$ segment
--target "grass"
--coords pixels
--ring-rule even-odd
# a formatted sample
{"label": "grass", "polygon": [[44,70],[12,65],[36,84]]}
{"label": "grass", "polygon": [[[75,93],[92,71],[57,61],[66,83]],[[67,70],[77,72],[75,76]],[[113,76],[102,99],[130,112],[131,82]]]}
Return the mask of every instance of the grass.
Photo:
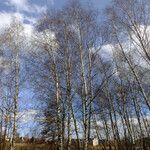
{"label": "grass", "polygon": [[16,144],[16,150],[55,150],[53,145],[41,144]]}
{"label": "grass", "polygon": [[[42,144],[16,144],[16,150],[56,150],[56,147],[54,145]],[[101,146],[97,146],[93,147],[94,146],[89,146],[88,150],[103,150]],[[76,149],[73,145],[71,148],[71,150],[77,150],[77,147]],[[108,148],[107,148],[108,150],[110,149]],[[114,150],[114,148],[111,149]]]}
{"label": "grass", "polygon": [[[23,143],[17,143],[16,146],[16,150],[57,150],[54,144],[37,144]],[[98,146],[92,147],[94,146],[89,146],[88,150],[103,150],[102,146]],[[73,145],[71,148],[71,150],[77,150],[77,147],[76,149]],[[137,147],[137,149],[135,150],[141,150],[141,149]],[[105,148],[108,150],[109,150],[109,147]],[[113,147],[112,147],[112,150],[116,149]],[[147,148],[147,150],[150,150],[150,148]]]}

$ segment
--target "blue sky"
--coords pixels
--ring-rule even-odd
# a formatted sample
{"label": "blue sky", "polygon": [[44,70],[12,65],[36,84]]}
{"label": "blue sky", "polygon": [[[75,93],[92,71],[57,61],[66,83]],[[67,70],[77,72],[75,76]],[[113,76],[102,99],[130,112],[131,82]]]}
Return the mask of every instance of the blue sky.
{"label": "blue sky", "polygon": [[[32,29],[34,28],[33,24],[36,23],[37,19],[45,12],[48,10],[46,9],[53,9],[51,8],[59,9],[65,5],[69,0],[0,0],[0,30],[10,24],[12,20],[11,16],[15,16],[23,23],[25,30],[25,32],[30,35],[32,33]],[[30,132],[30,130],[33,126],[33,119],[32,119],[36,112],[31,108],[31,103],[32,95],[31,91],[29,92],[28,90],[24,90],[21,94],[21,97],[23,97],[24,101],[22,101],[20,109],[22,109],[22,111],[21,115],[23,115],[22,119],[23,125],[21,129],[20,128],[21,135],[25,135],[28,132]],[[93,6],[101,10],[105,8],[105,6],[109,4],[111,0],[90,0],[93,4]],[[84,4],[83,5],[90,1],[88,0],[82,0],[80,1]],[[24,108],[24,106],[25,102],[26,104]],[[30,106],[29,104],[30,102]],[[22,129],[23,127],[23,131]]]}

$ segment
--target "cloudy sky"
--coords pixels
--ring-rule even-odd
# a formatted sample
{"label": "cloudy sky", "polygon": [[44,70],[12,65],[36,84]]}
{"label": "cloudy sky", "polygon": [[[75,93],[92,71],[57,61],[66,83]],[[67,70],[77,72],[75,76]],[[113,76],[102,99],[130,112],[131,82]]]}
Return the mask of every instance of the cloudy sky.
{"label": "cloudy sky", "polygon": [[[69,1],[70,0],[0,0],[0,27],[2,27],[9,23],[11,20],[11,15],[14,15],[18,17],[26,24],[32,24],[36,22],[37,16],[39,16],[45,12],[49,9],[54,8],[58,9],[65,5],[65,3]],[[83,4],[89,1],[91,1],[94,5],[96,7],[100,9],[104,8],[110,1],[111,0],[81,0]]]}
{"label": "cloudy sky", "polygon": [[[44,13],[48,10],[55,8],[55,9],[59,9],[65,5],[69,0],[0,0],[0,30],[1,30],[5,27],[9,26],[10,22],[11,24],[12,16],[16,16],[23,24],[24,25],[26,34],[31,34],[34,27],[34,25],[39,17],[41,17],[43,13]],[[21,129],[22,135],[26,134],[27,131],[28,133],[30,129],[33,124],[33,117],[35,116],[36,112],[36,111],[30,108],[29,108],[20,113],[20,114],[23,124],[22,128]],[[90,1],[93,3],[93,7],[95,7],[101,10],[105,8],[105,6],[109,4],[111,0],[82,0],[80,1],[84,4],[83,5]],[[30,100],[32,95],[31,93],[29,97],[29,91],[23,91],[22,96],[23,97],[26,99]],[[24,130],[22,130],[23,127]]]}
{"label": "cloudy sky", "polygon": [[[59,9],[65,5],[70,0],[0,0],[0,29],[4,28],[2,27],[7,27],[10,23],[12,19],[12,15],[20,19],[19,20],[23,23],[25,30],[26,34],[31,34],[33,29],[33,26],[36,22],[38,18],[42,16],[42,14],[46,12],[48,10],[50,10],[54,8],[57,9]],[[93,7],[95,7],[101,10],[105,8],[105,6],[109,4],[111,0],[81,0],[81,1],[83,5],[87,3],[87,2],[91,2],[93,3]]]}

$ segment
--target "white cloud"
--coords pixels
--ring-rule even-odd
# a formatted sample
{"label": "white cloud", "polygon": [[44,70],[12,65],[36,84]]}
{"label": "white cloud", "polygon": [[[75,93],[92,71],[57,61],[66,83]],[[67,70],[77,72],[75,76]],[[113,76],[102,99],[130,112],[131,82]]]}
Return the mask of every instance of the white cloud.
{"label": "white cloud", "polygon": [[9,27],[9,26],[11,23],[13,19],[13,17],[16,17],[19,21],[23,22],[23,20],[24,16],[22,14],[18,13],[14,13],[0,12],[0,20],[2,20],[0,23],[0,29],[4,28]]}
{"label": "white cloud", "polygon": [[9,27],[12,21],[13,21],[13,17],[15,17],[21,22],[23,27],[24,27],[24,32],[26,37],[31,37],[33,30],[34,26],[33,28],[32,22],[31,24],[26,24],[25,25],[24,20],[30,19],[32,18],[26,18],[23,14],[19,13],[13,13],[1,12],[0,15],[0,20],[4,20],[1,22],[0,23],[0,30],[2,30],[7,27]]}
{"label": "white cloud", "polygon": [[12,6],[16,8],[17,12],[25,11],[29,13],[34,13],[38,14],[46,12],[47,8],[46,6],[40,6],[36,4],[31,4],[27,1],[29,0],[9,0],[4,4],[10,5],[8,6]]}
{"label": "white cloud", "polygon": [[107,60],[112,60],[113,54],[112,45],[110,44],[106,44],[108,45],[103,45],[100,51],[100,55]]}
{"label": "white cloud", "polygon": [[1,12],[0,15],[0,21],[1,19],[0,24],[0,28],[3,28],[7,26],[11,23],[12,18],[10,14],[9,13]]}
{"label": "white cloud", "polygon": [[32,25],[28,24],[24,24],[23,26],[24,28],[24,32],[26,37],[31,37],[33,30],[34,30]]}

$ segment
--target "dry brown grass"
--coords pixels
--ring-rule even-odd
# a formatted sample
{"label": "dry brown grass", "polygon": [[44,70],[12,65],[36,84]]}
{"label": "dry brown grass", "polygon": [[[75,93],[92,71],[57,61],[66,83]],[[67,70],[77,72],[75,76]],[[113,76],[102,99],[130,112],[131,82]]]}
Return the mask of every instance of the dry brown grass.
{"label": "dry brown grass", "polygon": [[[56,150],[56,147],[54,145],[40,144],[16,144],[16,150]],[[88,150],[102,150],[104,149],[100,146],[92,147],[94,146],[89,146]],[[71,150],[77,150],[77,148],[73,146],[72,145]],[[110,149],[108,148],[107,148],[108,150]],[[114,148],[111,149],[114,150]]]}
{"label": "dry brown grass", "polygon": [[[22,143],[17,143],[16,146],[16,150],[57,150],[54,144],[53,145],[51,144],[36,144]],[[92,147],[94,146],[89,146],[88,150],[103,150],[103,147],[102,146],[98,146]],[[73,146],[72,145],[71,150],[77,150],[77,148]],[[116,148],[112,147],[110,148],[113,150]],[[135,150],[139,150],[141,149],[137,147],[137,149]],[[105,148],[108,150],[109,150],[109,147]],[[8,150],[8,147],[5,149]],[[150,150],[150,148],[146,149],[149,150]]]}
{"label": "dry brown grass", "polygon": [[41,144],[16,144],[16,150],[55,150],[53,145]]}

